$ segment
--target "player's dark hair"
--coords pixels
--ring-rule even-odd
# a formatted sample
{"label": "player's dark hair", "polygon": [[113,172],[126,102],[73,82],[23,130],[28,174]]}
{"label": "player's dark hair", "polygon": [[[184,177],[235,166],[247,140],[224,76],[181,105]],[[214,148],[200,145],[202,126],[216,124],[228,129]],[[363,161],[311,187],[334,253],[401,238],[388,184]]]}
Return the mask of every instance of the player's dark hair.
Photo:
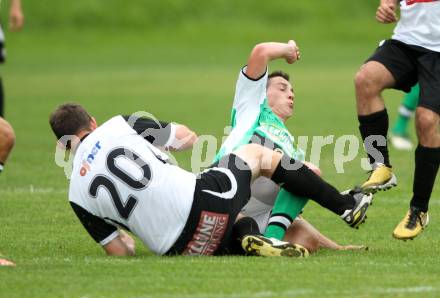
{"label": "player's dark hair", "polygon": [[52,129],[58,140],[66,135],[74,135],[81,130],[85,130],[90,129],[90,122],[92,118],[82,106],[78,104],[74,103],[67,103],[58,107],[50,116],[49,122]]}
{"label": "player's dark hair", "polygon": [[268,83],[270,79],[276,77],[281,77],[288,81],[290,81],[290,77],[289,74],[286,73],[280,70],[275,70],[277,71],[273,71],[270,75],[269,73],[268,79]]}

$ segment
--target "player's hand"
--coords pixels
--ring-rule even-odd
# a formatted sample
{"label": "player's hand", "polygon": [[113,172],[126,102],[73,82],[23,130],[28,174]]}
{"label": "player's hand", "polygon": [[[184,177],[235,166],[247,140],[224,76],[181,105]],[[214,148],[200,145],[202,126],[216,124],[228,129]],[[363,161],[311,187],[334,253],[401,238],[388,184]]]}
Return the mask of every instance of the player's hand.
{"label": "player's hand", "polygon": [[287,63],[290,64],[291,64],[300,59],[300,53],[299,49],[296,44],[295,41],[291,40],[289,40],[287,44],[287,51],[285,57]]}
{"label": "player's hand", "polygon": [[17,6],[12,6],[10,11],[9,20],[9,29],[12,31],[18,31],[22,29],[24,22],[24,17],[22,12],[21,7]]}
{"label": "player's hand", "polygon": [[394,3],[384,3],[378,6],[376,13],[376,20],[381,23],[386,24],[392,23],[397,21],[397,17],[396,12],[395,13],[396,8]]}
{"label": "player's hand", "polygon": [[359,251],[363,250],[364,251],[368,250],[368,246],[360,245],[341,245],[336,249],[339,250],[355,250]]}
{"label": "player's hand", "polygon": [[125,243],[125,245],[134,252],[135,250],[135,240],[127,233],[123,230],[119,230],[121,240]]}
{"label": "player's hand", "polygon": [[16,266],[14,262],[13,264],[13,262],[6,259],[0,258],[0,266],[9,266],[14,267]]}

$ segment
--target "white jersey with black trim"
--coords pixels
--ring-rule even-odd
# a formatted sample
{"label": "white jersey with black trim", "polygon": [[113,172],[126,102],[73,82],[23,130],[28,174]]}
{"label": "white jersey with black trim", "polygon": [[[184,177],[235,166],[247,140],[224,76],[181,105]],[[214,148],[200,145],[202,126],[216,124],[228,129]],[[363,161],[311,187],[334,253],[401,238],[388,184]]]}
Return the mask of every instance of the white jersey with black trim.
{"label": "white jersey with black trim", "polygon": [[240,146],[248,143],[255,129],[258,125],[258,121],[261,111],[261,110],[266,98],[266,88],[268,76],[267,70],[260,78],[255,80],[247,77],[246,72],[247,67],[243,67],[240,71],[236,86],[231,118],[232,130],[229,136],[227,137],[215,159],[217,160],[236,149]]}
{"label": "white jersey with black trim", "polygon": [[[196,179],[195,174],[186,171],[176,166],[163,162],[167,156],[152,145],[141,136],[136,133],[121,116],[117,116],[104,123],[85,138],[75,154],[69,192],[69,200],[110,224],[124,226],[137,236],[155,253],[161,255],[168,251],[180,235],[188,218],[192,205]],[[104,245],[116,237],[119,233],[114,233],[102,241],[100,245]]]}
{"label": "white jersey with black trim", "polygon": [[436,52],[440,52],[440,0],[405,0],[400,2],[400,19],[395,27],[392,39],[398,40],[406,44],[419,46]]}

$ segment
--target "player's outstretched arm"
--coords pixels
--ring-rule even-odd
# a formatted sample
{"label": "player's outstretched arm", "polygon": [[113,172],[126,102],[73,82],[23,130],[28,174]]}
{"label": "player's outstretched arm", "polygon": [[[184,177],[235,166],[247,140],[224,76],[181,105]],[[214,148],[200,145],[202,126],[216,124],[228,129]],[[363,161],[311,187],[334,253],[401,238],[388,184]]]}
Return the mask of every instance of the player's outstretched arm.
{"label": "player's outstretched arm", "polygon": [[398,1],[396,0],[381,0],[376,12],[376,20],[381,23],[387,24],[392,23],[397,21],[397,17],[396,12]]}
{"label": "player's outstretched arm", "polygon": [[105,245],[104,244],[103,248],[109,256],[131,256],[135,255],[135,242],[133,238],[124,231],[122,230],[119,231],[120,235]]}
{"label": "player's outstretched arm", "polygon": [[369,248],[363,245],[340,245],[334,241],[327,237],[318,230],[311,224],[303,218],[299,218],[301,219],[296,219],[288,229],[285,236],[284,240],[292,243],[296,243],[301,245],[307,248],[311,254],[317,251],[322,248],[338,250],[365,250]]}
{"label": "player's outstretched arm", "polygon": [[160,121],[154,118],[150,118],[144,117],[143,112],[138,112],[141,114],[133,114],[129,116],[122,116],[127,122],[136,132],[153,145],[157,147],[169,149],[173,151],[182,151],[191,148],[197,140],[197,134],[186,126],[182,124],[175,123],[171,123]]}
{"label": "player's outstretched arm", "polygon": [[286,43],[282,43],[270,42],[257,44],[253,49],[250,55],[246,71],[247,76],[253,79],[257,79],[261,77],[266,71],[267,67],[269,61],[277,59],[285,59],[287,63],[291,64],[300,58],[300,54],[299,49],[293,39]]}

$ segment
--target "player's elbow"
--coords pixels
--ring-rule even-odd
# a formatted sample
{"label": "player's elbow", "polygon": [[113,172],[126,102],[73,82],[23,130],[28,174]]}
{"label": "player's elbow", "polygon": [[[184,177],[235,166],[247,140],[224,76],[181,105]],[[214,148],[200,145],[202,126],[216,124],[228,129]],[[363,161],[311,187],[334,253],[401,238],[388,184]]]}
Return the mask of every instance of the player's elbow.
{"label": "player's elbow", "polygon": [[268,43],[259,43],[261,44],[257,44],[253,49],[251,53],[251,58],[255,60],[266,61],[268,61],[270,57],[270,47]]}

